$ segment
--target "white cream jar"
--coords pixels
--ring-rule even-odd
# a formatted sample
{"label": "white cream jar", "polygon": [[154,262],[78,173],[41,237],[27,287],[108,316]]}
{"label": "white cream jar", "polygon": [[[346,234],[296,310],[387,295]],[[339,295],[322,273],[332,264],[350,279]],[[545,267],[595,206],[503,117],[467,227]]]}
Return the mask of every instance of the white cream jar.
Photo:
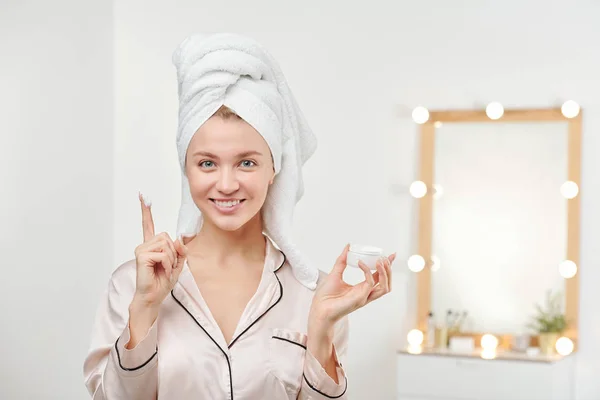
{"label": "white cream jar", "polygon": [[351,245],[347,255],[347,265],[353,267],[359,268],[358,261],[361,260],[368,268],[372,270],[376,270],[376,265],[377,261],[381,258],[383,254],[383,250],[380,248],[372,246],[358,245]]}

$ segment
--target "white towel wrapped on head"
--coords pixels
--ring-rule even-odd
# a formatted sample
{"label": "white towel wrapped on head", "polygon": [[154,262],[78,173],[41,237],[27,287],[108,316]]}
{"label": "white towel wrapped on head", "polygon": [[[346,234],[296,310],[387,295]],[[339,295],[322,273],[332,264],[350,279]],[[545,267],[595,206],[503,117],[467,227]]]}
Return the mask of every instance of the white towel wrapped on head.
{"label": "white towel wrapped on head", "polygon": [[199,232],[202,222],[202,214],[193,201],[185,171],[185,162],[187,150],[194,133],[223,105],[227,106],[257,130],[264,138],[272,153],[276,175],[267,195],[262,211],[265,232],[284,253],[297,279],[308,288],[315,289],[319,274],[318,268],[309,264],[296,247],[292,239],[292,224],[294,208],[303,195],[302,165],[315,153],[317,142],[294,97],[278,64],[263,46],[248,37],[227,33],[215,34],[194,34],[183,41],[173,55],[173,62],[177,71],[179,103],[179,123],[177,135],[177,147],[182,174],[182,201],[178,218],[177,235],[190,236]]}

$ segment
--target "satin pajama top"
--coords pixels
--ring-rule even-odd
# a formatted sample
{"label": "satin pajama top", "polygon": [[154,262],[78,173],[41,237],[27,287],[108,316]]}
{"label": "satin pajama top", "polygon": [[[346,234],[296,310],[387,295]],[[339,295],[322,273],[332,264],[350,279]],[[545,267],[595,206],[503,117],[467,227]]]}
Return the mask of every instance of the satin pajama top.
{"label": "satin pajama top", "polygon": [[[284,256],[267,237],[265,264],[258,289],[245,308],[231,341],[226,343],[220,329],[211,314],[186,263],[174,288],[161,305],[157,319],[141,342],[134,349],[124,349],[130,338],[128,323],[128,310],[135,291],[136,264],[133,259],[118,267],[112,274],[96,314],[89,352],[84,361],[84,378],[86,387],[94,400],[127,400],[140,399],[181,400],[190,399],[223,400],[346,399],[347,378],[342,366],[348,343],[348,318],[340,321],[335,327],[334,350],[337,367],[337,384],[326,372],[306,347],[308,315],[314,293],[296,280]],[[321,273],[319,284],[326,274]]]}

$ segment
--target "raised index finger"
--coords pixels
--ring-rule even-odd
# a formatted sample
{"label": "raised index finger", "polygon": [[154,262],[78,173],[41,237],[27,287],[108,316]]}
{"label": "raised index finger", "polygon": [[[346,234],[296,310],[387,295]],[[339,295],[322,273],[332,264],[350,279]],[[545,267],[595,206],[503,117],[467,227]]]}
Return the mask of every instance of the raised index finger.
{"label": "raised index finger", "polygon": [[142,220],[143,236],[144,242],[148,241],[155,236],[153,219],[151,211],[151,202],[140,193],[139,198],[141,206],[142,214]]}

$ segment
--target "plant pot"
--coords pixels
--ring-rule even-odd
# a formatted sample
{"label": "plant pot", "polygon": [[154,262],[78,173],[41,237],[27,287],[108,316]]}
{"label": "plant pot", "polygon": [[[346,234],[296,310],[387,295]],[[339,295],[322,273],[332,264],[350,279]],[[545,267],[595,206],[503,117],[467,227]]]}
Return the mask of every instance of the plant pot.
{"label": "plant pot", "polygon": [[555,354],[555,344],[561,334],[554,332],[545,332],[543,333],[539,333],[539,345],[541,354],[550,355]]}

